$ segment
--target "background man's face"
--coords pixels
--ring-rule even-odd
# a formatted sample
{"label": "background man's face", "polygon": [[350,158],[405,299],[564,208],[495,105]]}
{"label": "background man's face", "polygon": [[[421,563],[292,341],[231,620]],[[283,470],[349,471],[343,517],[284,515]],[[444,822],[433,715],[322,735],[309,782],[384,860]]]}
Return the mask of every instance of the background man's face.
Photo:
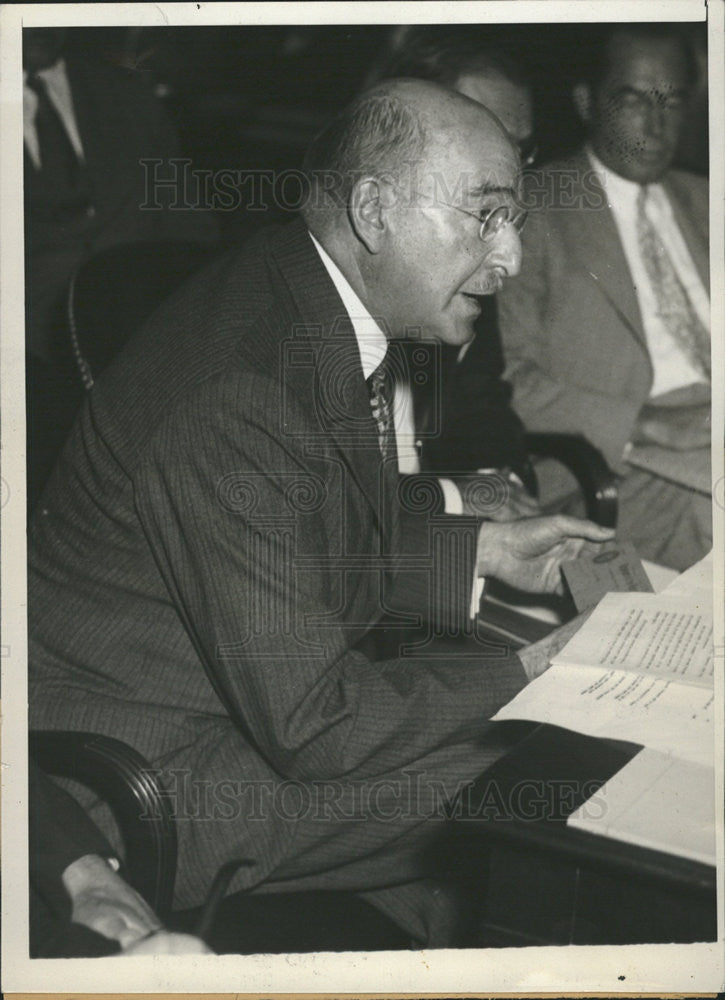
{"label": "background man's face", "polygon": [[458,130],[445,129],[443,135],[431,141],[418,177],[418,198],[402,197],[395,209],[390,241],[381,269],[386,318],[395,336],[403,336],[405,329],[419,329],[424,337],[432,337],[450,345],[461,345],[473,338],[473,323],[481,311],[478,297],[496,292],[505,278],[515,276],[520,268],[521,248],[519,236],[512,224],[504,227],[486,243],[479,239],[480,221],[456,209],[477,214],[504,204],[514,205],[518,166],[517,152],[496,125],[487,118],[488,128],[482,130],[478,121]]}
{"label": "background man's face", "polygon": [[591,103],[589,127],[592,146],[604,164],[618,174],[637,183],[643,184],[657,181],[668,168],[674,156],[685,111],[688,91],[685,58],[676,41],[669,39],[641,39],[623,34],[614,36],[609,45],[610,66]]}

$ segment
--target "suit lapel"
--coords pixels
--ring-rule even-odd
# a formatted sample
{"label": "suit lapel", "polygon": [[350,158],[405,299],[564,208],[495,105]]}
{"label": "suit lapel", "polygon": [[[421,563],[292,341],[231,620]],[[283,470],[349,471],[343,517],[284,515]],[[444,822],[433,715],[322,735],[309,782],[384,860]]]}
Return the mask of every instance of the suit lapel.
{"label": "suit lapel", "polygon": [[[389,543],[395,532],[390,481],[382,464],[375,424],[372,417],[368,387],[364,379],[358,346],[349,316],[302,222],[296,222],[285,228],[285,239],[275,242],[272,251],[281,278],[287,286],[299,318],[282,349],[283,355],[302,350],[309,362],[305,373],[305,365],[286,367],[282,377],[304,398],[310,399],[313,417],[324,439],[331,437],[358,487],[371,506]],[[313,369],[310,382],[310,363]]]}
{"label": "suit lapel", "polygon": [[646,340],[639,306],[623,248],[612,212],[607,206],[606,194],[594,172],[588,157],[583,151],[573,162],[577,186],[576,194],[581,203],[593,206],[584,212],[571,212],[566,215],[569,238],[574,251],[571,259],[577,260],[588,273],[601,294],[605,296],[625,326],[646,350]]}

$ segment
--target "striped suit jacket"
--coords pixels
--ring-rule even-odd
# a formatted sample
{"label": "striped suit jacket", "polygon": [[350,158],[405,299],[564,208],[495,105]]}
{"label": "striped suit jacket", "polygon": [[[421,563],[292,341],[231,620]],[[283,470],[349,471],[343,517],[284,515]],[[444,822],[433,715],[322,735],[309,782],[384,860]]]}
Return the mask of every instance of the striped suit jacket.
{"label": "striped suit jacket", "polygon": [[476,524],[439,515],[423,483],[402,484],[381,462],[368,394],[348,316],[303,226],[299,221],[264,235],[210,267],[163,305],[94,386],[36,513],[30,540],[29,596],[31,725],[99,731],[129,742],[160,770],[179,820],[180,850],[177,904],[198,904],[220,863],[237,856],[251,860],[232,887],[311,884],[368,890],[419,877],[431,869],[422,849],[444,795],[481,772],[498,752],[491,714],[526,683],[519,659],[500,647],[474,659],[436,652],[430,643],[387,660],[372,660],[359,646],[384,615],[411,622],[399,594],[436,596],[445,564],[453,602],[468,594],[475,555]]}

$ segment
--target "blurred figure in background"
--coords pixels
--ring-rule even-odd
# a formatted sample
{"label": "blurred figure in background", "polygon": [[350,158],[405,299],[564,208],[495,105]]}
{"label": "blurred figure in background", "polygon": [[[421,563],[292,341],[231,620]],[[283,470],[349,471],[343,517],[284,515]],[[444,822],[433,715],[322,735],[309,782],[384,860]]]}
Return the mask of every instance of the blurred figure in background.
{"label": "blurred figure in background", "polygon": [[[710,429],[710,361],[707,180],[672,168],[695,74],[691,53],[676,24],[625,24],[592,29],[592,47],[573,99],[587,131],[587,142],[573,159],[554,163],[530,179],[523,200],[532,211],[523,239],[523,265],[519,281],[499,296],[500,324],[514,406],[530,430],[580,432],[601,449],[611,466],[621,474],[618,534],[634,543],[642,557],[682,570],[708,552],[712,539],[710,496],[682,482],[683,471],[709,461]],[[638,445],[653,448],[672,473],[645,471],[628,463]]]}
{"label": "blurred figure in background", "polygon": [[485,106],[496,115],[518,148],[524,167],[533,161],[535,150],[532,103],[528,77],[513,52],[494,41],[486,43],[477,35],[455,33],[442,36],[437,28],[409,28],[395,39],[395,49],[382,75],[428,79],[456,90]]}
{"label": "blurred figure in background", "polygon": [[692,49],[696,72],[681,130],[677,153],[672,166],[706,176],[709,174],[709,104],[708,81],[708,49],[707,26],[705,22],[696,22],[684,26]]}
{"label": "blurred figure in background", "polygon": [[159,177],[171,177],[170,160],[180,155],[174,130],[162,107],[139,74],[114,66],[96,53],[65,46],[71,38],[64,29],[25,29],[23,37],[25,196],[26,344],[28,424],[28,507],[32,509],[67,434],[82,397],[82,387],[72,354],[66,312],[68,284],[78,265],[109,246],[145,241],[174,239],[212,244],[217,239],[216,225],[206,211],[184,210],[184,192],[169,185],[147,192],[145,159],[159,159]]}

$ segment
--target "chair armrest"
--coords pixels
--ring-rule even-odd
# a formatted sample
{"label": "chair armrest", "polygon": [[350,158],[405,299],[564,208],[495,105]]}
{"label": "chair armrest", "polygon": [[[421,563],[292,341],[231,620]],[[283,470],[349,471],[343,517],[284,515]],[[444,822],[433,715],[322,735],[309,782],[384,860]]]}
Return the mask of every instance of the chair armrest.
{"label": "chair armrest", "polygon": [[49,775],[71,779],[87,787],[108,804],[119,826],[125,849],[125,874],[129,883],[144,896],[163,921],[171,909],[177,861],[177,836],[174,818],[168,799],[152,768],[141,755],[121,741],[101,735],[82,732],[48,731],[32,730],[29,735],[29,751],[36,763]]}
{"label": "chair armrest", "polygon": [[616,475],[609,467],[600,451],[583,437],[571,434],[540,432],[526,432],[525,437],[526,447],[530,453],[543,457],[555,458],[568,468],[576,478],[583,493],[587,517],[604,527],[616,527],[618,512],[618,496]]}

